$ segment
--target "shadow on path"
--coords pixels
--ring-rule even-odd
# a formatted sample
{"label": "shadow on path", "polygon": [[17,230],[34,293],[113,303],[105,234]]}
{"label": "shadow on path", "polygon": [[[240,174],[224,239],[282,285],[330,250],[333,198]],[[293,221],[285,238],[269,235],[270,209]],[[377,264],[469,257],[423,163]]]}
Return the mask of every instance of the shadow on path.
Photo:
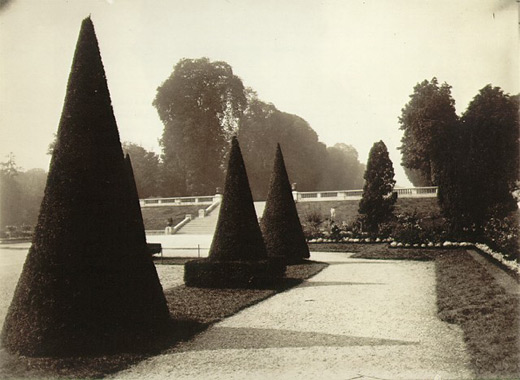
{"label": "shadow on path", "polygon": [[178,346],[174,351],[179,352],[232,349],[255,349],[322,346],[327,347],[368,346],[386,346],[417,345],[420,343],[398,340],[384,339],[322,333],[274,329],[254,328],[214,327],[200,335],[197,339]]}

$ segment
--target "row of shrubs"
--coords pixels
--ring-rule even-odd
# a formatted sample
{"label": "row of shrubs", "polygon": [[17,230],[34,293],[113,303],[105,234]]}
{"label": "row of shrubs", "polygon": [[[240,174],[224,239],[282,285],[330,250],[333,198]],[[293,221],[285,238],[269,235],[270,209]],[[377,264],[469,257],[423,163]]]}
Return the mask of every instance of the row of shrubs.
{"label": "row of shrubs", "polygon": [[416,212],[399,214],[392,221],[381,224],[377,234],[370,234],[363,231],[363,221],[361,217],[350,223],[343,223],[339,224],[323,218],[315,211],[304,216],[302,223],[307,240],[319,242],[325,239],[329,241],[360,242],[387,242],[394,241],[405,246],[427,247],[442,246],[445,242],[458,241],[469,241],[475,243],[484,243],[495,251],[499,251],[509,260],[519,260],[520,241],[517,215],[513,214],[505,218],[490,218],[480,233],[476,229],[468,229],[456,236],[448,230],[446,220],[440,215],[430,215],[426,217],[420,217]]}

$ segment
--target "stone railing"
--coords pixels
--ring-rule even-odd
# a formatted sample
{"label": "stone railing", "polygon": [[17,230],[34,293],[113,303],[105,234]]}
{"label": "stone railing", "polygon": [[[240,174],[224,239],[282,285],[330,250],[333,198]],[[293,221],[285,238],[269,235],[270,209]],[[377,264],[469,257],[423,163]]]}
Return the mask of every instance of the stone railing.
{"label": "stone railing", "polygon": [[211,196],[205,196],[183,197],[154,198],[140,199],[140,203],[141,207],[147,207],[170,206],[207,205],[211,205],[215,203],[220,203],[222,195],[219,194]]}
{"label": "stone railing", "polygon": [[[185,205],[204,205],[205,213],[209,213],[222,201],[222,194],[217,194],[212,196],[179,197],[159,198],[152,198],[140,199],[140,207],[180,206]],[[329,201],[344,200],[357,200],[361,199],[364,190],[339,190],[337,191],[326,191],[304,192],[293,191],[293,197],[296,202]],[[432,198],[437,197],[438,187],[415,187],[411,188],[398,188],[393,190],[397,194],[398,198]]]}
{"label": "stone railing", "polygon": [[[293,191],[293,199],[297,202],[333,201],[340,200],[360,200],[364,190],[340,190],[338,191],[328,191],[306,192],[301,192]],[[398,198],[432,198],[437,197],[438,187],[417,187],[413,188],[398,188],[393,190],[397,194]]]}

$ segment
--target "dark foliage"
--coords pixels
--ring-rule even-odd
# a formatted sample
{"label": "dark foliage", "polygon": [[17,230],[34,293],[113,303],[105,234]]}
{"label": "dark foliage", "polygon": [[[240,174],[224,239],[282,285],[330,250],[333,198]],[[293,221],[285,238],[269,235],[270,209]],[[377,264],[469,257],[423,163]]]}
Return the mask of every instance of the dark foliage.
{"label": "dark foliage", "polygon": [[222,202],[216,229],[210,249],[208,258],[186,263],[185,268],[185,280],[187,285],[201,287],[258,287],[264,286],[266,282],[271,282],[274,277],[283,277],[283,272],[276,268],[285,267],[285,263],[279,263],[279,260],[272,260],[267,258],[267,253],[258,222],[248,181],[246,170],[237,138],[233,136]]}
{"label": "dark foliage", "polygon": [[163,195],[205,195],[214,194],[216,187],[221,187],[224,179],[223,169],[227,153],[227,147],[234,129],[233,124],[245,107],[244,88],[241,79],[234,74],[231,66],[223,61],[211,62],[207,57],[198,59],[183,59],[177,63],[171,76],[162,83],[153,102],[165,127],[160,142],[163,149]]}
{"label": "dark foliage", "polygon": [[267,253],[260,229],[250,189],[246,170],[237,138],[233,136],[223,196],[215,233],[209,253],[209,260],[216,261],[253,261],[267,258]]}
{"label": "dark foliage", "polygon": [[403,132],[402,144],[399,148],[402,153],[402,165],[406,168],[405,172],[414,186],[425,186],[436,185],[438,182],[437,178],[439,170],[444,166],[444,160],[446,152],[446,144],[449,140],[451,131],[458,126],[458,117],[455,111],[455,102],[451,96],[451,87],[446,82],[439,86],[438,80],[434,77],[431,81],[426,80],[415,86],[409,103],[405,105],[399,118],[400,128]]}
{"label": "dark foliage", "polygon": [[286,168],[291,174],[291,181],[296,184],[299,191],[309,191],[339,189],[356,189],[362,187],[364,167],[358,160],[358,153],[352,146],[344,144],[337,144],[332,147],[327,147],[319,141],[318,136],[308,122],[296,115],[280,111],[273,104],[269,104],[260,100],[251,89],[248,93],[248,106],[240,119],[239,130],[239,136],[243,150],[244,159],[248,167],[250,185],[254,198],[258,200],[266,200],[268,188],[264,185],[269,181],[272,167],[271,153],[279,142],[284,148],[284,157]]}
{"label": "dark foliage", "polygon": [[155,268],[147,252],[142,222],[139,218],[135,186],[126,168],[102,63],[92,21],[88,18],[83,21],[70,74],[64,106],[44,196],[34,238],[5,321],[2,333],[2,344],[9,352],[32,356],[56,356],[106,352],[131,351],[152,340],[152,335],[159,333],[170,317]]}
{"label": "dark foliage", "polygon": [[359,214],[361,214],[364,229],[370,232],[376,232],[379,225],[391,219],[394,205],[397,199],[394,192],[392,193],[395,183],[393,166],[389,156],[387,148],[383,141],[379,141],[373,145],[370,151],[366,171],[364,176],[365,182],[362,198],[359,204]]}
{"label": "dark foliage", "polygon": [[261,224],[263,235],[267,250],[269,256],[281,256],[286,258],[290,262],[296,262],[301,260],[310,256],[308,248],[296,208],[280,145],[277,146],[273,170],[271,177],[269,190]]}
{"label": "dark foliage", "polygon": [[469,105],[461,120],[462,126],[453,132],[447,144],[443,167],[439,176],[439,204],[450,225],[451,231],[475,239],[480,239],[485,232],[484,227],[490,218],[504,218],[512,211],[518,209],[512,193],[517,187],[519,171],[519,148],[518,103],[516,99],[503,93],[501,89],[488,85],[482,89]]}

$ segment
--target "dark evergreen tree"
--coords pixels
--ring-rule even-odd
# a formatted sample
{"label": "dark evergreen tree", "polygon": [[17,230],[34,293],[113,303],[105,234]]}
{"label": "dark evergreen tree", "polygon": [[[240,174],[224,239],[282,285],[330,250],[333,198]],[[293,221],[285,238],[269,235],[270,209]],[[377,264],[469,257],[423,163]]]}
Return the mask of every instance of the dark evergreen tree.
{"label": "dark evergreen tree", "polygon": [[137,219],[135,188],[131,189],[96,37],[91,18],[83,20],[73,61],[55,148],[53,152],[45,193],[32,244],[5,320],[1,338],[2,344],[8,351],[30,356],[53,356],[92,353],[118,352],[137,349],[148,344],[169,320],[168,310],[155,268],[147,251],[142,226]]}
{"label": "dark evergreen tree", "polygon": [[274,261],[268,260],[266,248],[264,243],[256,214],[243,159],[237,138],[233,137],[231,147],[222,202],[215,232],[207,259],[188,261],[185,266],[185,273],[184,277],[186,285],[204,287],[251,287],[262,286],[266,283],[282,276],[285,271],[285,264],[278,260]]}
{"label": "dark evergreen tree", "polygon": [[379,225],[391,219],[394,205],[397,199],[393,190],[395,183],[393,166],[389,156],[387,148],[383,141],[379,141],[371,148],[364,177],[365,181],[362,198],[359,204],[359,213],[364,219],[364,229],[370,232],[377,232]]}
{"label": "dark evergreen tree", "polygon": [[490,217],[501,219],[518,207],[512,194],[518,188],[519,170],[519,142],[518,103],[514,97],[504,94],[500,88],[489,85],[483,88],[470,104],[461,119],[462,125],[453,135],[447,145],[445,163],[439,183],[439,203],[442,211],[448,220],[453,233],[458,234],[472,232],[474,238],[483,233],[482,229]]}
{"label": "dark evergreen tree", "polygon": [[298,215],[292,193],[291,186],[286,169],[282,152],[279,144],[278,144],[265,207],[261,224],[264,240],[266,244],[268,255],[285,257],[289,263],[299,261],[310,256],[309,251]]}

